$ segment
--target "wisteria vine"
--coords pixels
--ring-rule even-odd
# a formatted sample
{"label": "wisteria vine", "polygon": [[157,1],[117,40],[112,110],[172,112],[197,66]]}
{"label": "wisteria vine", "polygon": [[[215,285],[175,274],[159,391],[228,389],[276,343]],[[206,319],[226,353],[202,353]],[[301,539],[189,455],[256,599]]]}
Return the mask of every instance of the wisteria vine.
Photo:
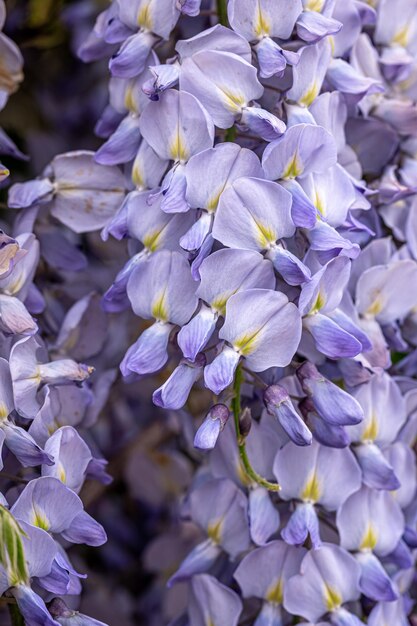
{"label": "wisteria vine", "polygon": [[[97,151],[81,150],[58,154],[35,180],[11,184],[7,206],[18,211],[8,234],[1,230],[0,263],[0,441],[5,450],[0,507],[1,603],[9,607],[12,626],[98,626],[104,623],[77,610],[83,577],[67,555],[72,544],[104,545],[107,531],[84,507],[85,480],[111,483],[95,428],[116,384],[120,394],[151,387],[153,410],[166,409],[166,431],[175,431],[175,448],[130,462],[128,479],[154,512],[163,511],[169,527],[151,543],[148,570],[161,575],[150,592],[149,625],[192,626],[328,626],[406,626],[416,623],[417,485],[416,461],[417,415],[417,0],[112,0],[82,42],[77,54],[86,63],[107,60],[109,69],[109,101],[94,129],[103,142]],[[1,34],[0,104],[2,108],[23,78],[21,53],[9,38]],[[25,158],[9,137],[0,131],[0,153]],[[140,479],[154,481],[155,493],[145,491]],[[167,600],[175,589],[182,589],[171,606]],[[142,420],[133,401],[130,415]],[[7,18],[1,0],[0,25]]]}

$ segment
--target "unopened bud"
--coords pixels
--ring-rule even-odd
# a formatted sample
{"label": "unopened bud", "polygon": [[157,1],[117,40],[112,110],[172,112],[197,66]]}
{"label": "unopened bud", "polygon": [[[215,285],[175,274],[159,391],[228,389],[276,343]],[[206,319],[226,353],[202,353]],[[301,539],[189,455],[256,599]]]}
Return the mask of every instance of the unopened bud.
{"label": "unopened bud", "polygon": [[74,611],[70,610],[65,603],[61,598],[54,598],[48,606],[48,609],[53,618],[69,618],[74,615]]}
{"label": "unopened bud", "polygon": [[196,433],[194,441],[194,446],[199,449],[208,450],[213,449],[220,433],[224,429],[230,414],[230,412],[226,405],[220,403],[213,406],[207,414],[203,422]]}
{"label": "unopened bud", "polygon": [[264,392],[263,397],[265,405],[269,413],[273,415],[275,414],[275,409],[279,407],[283,401],[290,401],[290,396],[285,388],[277,384],[275,384],[268,387]]}
{"label": "unopened bud", "polygon": [[246,438],[250,431],[252,424],[252,417],[250,408],[246,407],[242,412],[239,418],[239,429],[241,437]]}
{"label": "unopened bud", "polygon": [[268,387],[264,392],[263,396],[265,405],[269,414],[273,415],[278,421],[292,441],[297,445],[303,446],[311,444],[312,440],[312,435],[308,428],[292,404],[291,399],[287,391],[283,386],[275,384]]}
{"label": "unopened bud", "polygon": [[307,419],[310,413],[316,413],[316,411],[313,403],[311,399],[307,397],[300,401],[298,406],[304,418]]}
{"label": "unopened bud", "polygon": [[352,425],[360,423],[364,417],[363,410],[358,402],[355,398],[335,384],[330,381],[321,374],[313,364],[306,362],[297,369],[296,374],[302,386],[303,390],[311,399],[314,405],[316,412],[328,423],[334,425]]}

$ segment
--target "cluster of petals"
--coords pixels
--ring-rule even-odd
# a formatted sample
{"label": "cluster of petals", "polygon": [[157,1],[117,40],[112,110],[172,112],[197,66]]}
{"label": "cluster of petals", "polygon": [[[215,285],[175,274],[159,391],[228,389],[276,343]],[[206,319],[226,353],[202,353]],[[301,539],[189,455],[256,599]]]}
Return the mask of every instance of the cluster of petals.
{"label": "cluster of petals", "polygon": [[[5,504],[31,540],[25,539],[30,575],[42,592],[34,593],[27,581],[13,586],[6,570],[2,579],[17,601],[29,625],[80,624],[57,602],[47,611],[44,591],[58,596],[80,593],[79,577],[66,556],[62,541],[100,546],[106,531],[85,511],[78,495],[87,476],[107,482],[103,459],[97,459],[76,428],[93,424],[101,396],[88,381],[92,368],[78,362],[93,356],[101,349],[105,315],[121,316],[130,311],[129,344],[120,362],[120,377],[133,386],[151,377],[154,406],[178,412],[193,439],[198,466],[179,508],[182,522],[195,525],[199,539],[171,575],[167,585],[188,584],[188,601],[177,623],[193,626],[279,626],[303,622],[303,626],[406,626],[414,605],[417,549],[417,475],[415,454],[417,419],[417,0],[377,0],[218,0],[228,13],[218,23],[206,15],[208,3],[197,0],[112,0],[80,48],[79,55],[86,62],[107,58],[110,76],[108,104],[95,129],[104,142],[96,152],[80,151],[57,155],[37,179],[11,186],[8,207],[19,210],[12,236],[2,234],[0,250],[1,409],[0,440],[24,467],[40,467],[39,474]],[[97,231],[104,246],[117,243],[128,252],[107,285],[75,302],[60,319],[53,344],[40,336],[49,329],[36,321],[49,303],[33,281],[42,249],[47,262],[66,270],[84,266],[76,242]],[[77,403],[84,418],[51,429],[51,421],[66,403]],[[193,398],[199,394],[205,404],[197,420],[189,420]],[[249,410],[236,415],[236,390],[243,395],[237,402]],[[33,231],[35,223],[44,225],[40,242]],[[255,472],[248,474],[241,446]]]}

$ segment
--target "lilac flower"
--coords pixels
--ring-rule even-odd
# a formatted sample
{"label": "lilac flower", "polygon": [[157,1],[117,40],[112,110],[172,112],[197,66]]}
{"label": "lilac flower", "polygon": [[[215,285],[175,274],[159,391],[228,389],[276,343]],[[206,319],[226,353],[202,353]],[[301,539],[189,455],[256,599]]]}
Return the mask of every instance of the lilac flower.
{"label": "lilac flower", "polygon": [[301,615],[309,620],[316,621],[326,614],[331,613],[332,623],[341,626],[348,624],[359,626],[361,622],[358,618],[348,613],[342,604],[359,598],[359,567],[353,557],[340,547],[328,543],[319,548],[308,552],[301,563],[301,573],[291,578],[287,583],[284,593],[284,607],[291,613]]}
{"label": "lilac flower", "polygon": [[43,477],[30,481],[10,510],[17,519],[53,534],[58,534],[72,543],[85,543],[96,546],[101,545],[106,541],[106,535],[102,526],[83,510],[83,506],[79,497],[57,479],[52,477]]}
{"label": "lilac flower", "polygon": [[296,53],[284,50],[271,38],[288,39],[291,35],[295,22],[301,11],[302,7],[301,0],[293,3],[289,7],[282,3],[272,3],[264,1],[255,5],[248,0],[241,3],[232,0],[228,5],[228,14],[231,27],[249,41],[255,43],[254,47],[257,53],[260,70],[260,76],[265,78],[275,74],[282,75],[287,62],[291,64],[299,62]]}
{"label": "lilac flower", "polygon": [[91,375],[93,368],[76,362],[71,359],[65,359],[49,362],[39,362],[37,356],[38,352],[42,353],[42,347],[35,337],[22,339],[15,343],[11,351],[9,364],[12,379],[15,408],[22,416],[31,419],[40,407],[37,395],[40,385],[45,384],[53,385],[70,384],[74,382],[81,382],[85,380]]}
{"label": "lilac flower", "polygon": [[185,212],[189,209],[185,199],[186,189],[185,164],[193,155],[205,149],[212,147],[214,136],[214,126],[210,116],[196,97],[184,91],[166,90],[161,99],[148,105],[143,113],[139,124],[142,134],[147,142],[161,159],[171,160],[175,162],[172,168],[166,175],[162,183],[162,189],[163,199],[160,207],[168,213]]}
{"label": "lilac flower", "polygon": [[162,195],[158,198],[153,198],[150,204],[150,191],[134,191],[127,195],[122,207],[125,211],[123,230],[123,236],[128,235],[142,243],[144,248],[128,260],[104,295],[102,305],[107,312],[118,312],[130,307],[130,303],[126,291],[129,278],[137,265],[159,250],[164,249],[181,251],[178,240],[178,236],[188,230],[193,221],[192,213],[182,214],[169,214],[161,210]]}
{"label": "lilac flower", "polygon": [[365,271],[359,278],[356,289],[356,302],[359,313],[366,318],[376,319],[380,324],[386,324],[405,317],[416,304],[416,299],[412,291],[407,289],[407,285],[414,284],[417,279],[417,264],[410,260],[392,261],[388,266],[377,265]]}
{"label": "lilac flower", "polygon": [[97,405],[99,402],[99,398],[93,394],[88,388],[69,385],[67,386],[45,386],[41,392],[42,400],[42,405],[30,425],[29,432],[34,438],[39,445],[44,445],[52,434],[63,425],[70,425],[78,428],[82,422],[87,421],[86,417],[87,411],[94,398]]}
{"label": "lilac flower", "polygon": [[189,609],[190,622],[196,626],[204,626],[207,624],[219,622],[219,620],[226,620],[230,626],[237,626],[240,614],[242,610],[242,604],[237,594],[227,587],[218,582],[215,578],[206,574],[200,574],[193,577],[191,584],[191,595]]}
{"label": "lilac flower", "polygon": [[301,50],[299,61],[293,69],[293,82],[291,87],[287,93],[287,98],[303,106],[307,107],[312,104],[319,93],[327,71],[331,56],[331,45],[328,39],[326,38],[311,46],[306,46]]}
{"label": "lilac flower", "polygon": [[132,77],[140,74],[143,70],[150,50],[160,37],[167,38],[179,18],[179,12],[175,2],[165,0],[157,6],[151,5],[142,0],[135,0],[131,2],[127,0],[121,0],[118,4],[120,21],[131,29],[134,33],[125,39],[116,54],[112,58],[109,65],[112,75],[123,77]]}
{"label": "lilac flower", "polygon": [[[29,626],[104,625],[68,607],[61,597],[80,595],[82,577],[68,558],[63,544],[103,545],[107,533],[84,509],[83,503],[96,499],[98,519],[104,520],[113,539],[99,559],[108,574],[89,589],[88,604],[111,596],[114,606],[102,605],[109,621],[235,626],[243,622],[272,626],[304,621],[305,626],[404,625],[413,619],[414,550],[417,546],[416,465],[414,445],[417,433],[417,274],[416,1],[398,0],[397,12],[384,0],[371,4],[354,0],[228,0],[205,4],[197,0],[113,0],[89,32],[86,23],[96,10],[89,0],[63,12],[83,60],[109,59],[109,102],[101,111],[105,67],[71,76],[57,108],[51,91],[30,94],[42,121],[61,124],[58,150],[74,149],[65,142],[79,131],[78,120],[96,118],[95,133],[105,141],[97,151],[63,152],[39,174],[39,143],[28,118],[23,136],[15,115],[12,126],[34,152],[35,180],[15,183],[9,192],[9,207],[19,209],[13,224],[5,211],[0,236],[0,448],[4,448],[4,495],[0,493],[0,582]],[[0,32],[3,67],[0,78],[0,110],[22,80],[22,57],[16,46]],[[137,514],[145,549],[146,586],[133,604],[118,571],[137,573]],[[91,491],[86,479],[111,482],[101,450],[110,456],[121,491]],[[0,154],[25,157],[0,129]],[[55,147],[48,123],[42,131],[47,153]],[[20,13],[17,5],[6,32],[19,29]],[[78,86],[88,99],[87,109],[76,95]],[[5,21],[5,5],[0,1],[0,31]],[[150,411],[150,398],[167,416]],[[10,175],[7,166],[0,166],[0,181]],[[126,381],[115,379],[118,363]],[[39,15],[31,11],[29,29]]]}
{"label": "lilac flower", "polygon": [[[395,586],[384,569],[377,557],[385,556],[395,549],[404,531],[404,518],[399,506],[389,492],[374,489],[364,486],[346,500],[337,513],[337,524],[341,540],[341,545],[350,550],[357,552],[357,560],[361,567],[361,574],[360,585],[362,592],[374,600],[387,601],[394,601],[398,596]],[[355,526],[351,525],[352,513],[355,517]]]}
{"label": "lilac flower", "polygon": [[247,499],[241,490],[228,479],[219,479],[206,482],[190,494],[190,505],[192,518],[204,531],[208,537],[205,541],[197,545],[182,563],[177,571],[170,580],[169,584],[187,579],[197,573],[204,572],[212,565],[223,550],[233,558],[248,548],[250,542],[247,521]]}
{"label": "lilac flower", "polygon": [[113,215],[125,194],[125,184],[123,175],[117,168],[96,164],[93,159],[93,152],[81,151],[60,155],[55,158],[45,172],[45,178],[25,183],[19,183],[10,188],[9,205],[14,208],[24,208],[39,204],[48,204],[52,215],[62,223],[75,232],[80,233],[98,230],[104,226]]}
{"label": "lilac flower", "polygon": [[[128,283],[127,292],[135,313],[146,319],[155,319],[154,324],[144,331],[137,341],[130,347],[121,364],[121,370],[124,376],[133,371],[139,374],[151,373],[163,367],[168,358],[167,349],[169,334],[175,324],[182,325],[187,322],[196,308],[197,300],[195,293],[196,286],[190,272],[188,262],[177,252],[160,251],[157,255],[153,255],[130,276]],[[177,291],[180,284],[182,289]]]}
{"label": "lilac flower", "polygon": [[[275,366],[281,367],[287,365],[291,360],[298,346],[301,332],[301,324],[299,315],[295,306],[281,293],[263,289],[248,289],[233,296],[227,301],[225,322],[219,333],[219,337],[227,341],[220,354],[205,369],[204,376],[206,385],[217,394],[231,384],[239,360],[243,357],[248,367],[254,371],[262,371]],[[248,320],[243,316],[245,311],[253,312],[252,319]]]}
{"label": "lilac flower", "polygon": [[200,268],[201,281],[196,292],[203,302],[199,311],[180,331],[178,337],[178,343],[185,357],[194,360],[198,352],[204,349],[214,331],[219,316],[224,316],[228,299],[235,293],[252,288],[273,288],[275,284],[275,279],[270,262],[262,259],[261,255],[255,252],[230,249],[217,251],[204,260]]}
{"label": "lilac flower", "polygon": [[[393,379],[384,373],[372,377],[370,381],[359,387],[354,394],[364,411],[364,419],[362,423],[351,427],[349,433],[352,442],[356,442],[353,449],[362,469],[364,483],[371,487],[391,490],[399,488],[399,481],[392,466],[384,456],[381,450],[394,441],[406,418],[405,403],[399,388]],[[395,421],[390,417],[394,414],[397,416]]]}
{"label": "lilac flower", "polygon": [[255,623],[258,626],[269,623],[279,625],[282,621],[282,607],[286,587],[289,580],[299,572],[301,562],[306,553],[305,548],[297,548],[288,545],[282,541],[272,541],[265,546],[257,549],[245,556],[235,571],[234,576],[240,587],[244,597],[254,596],[263,600],[262,608]]}
{"label": "lilac flower", "polygon": [[303,504],[298,504],[282,534],[285,541],[294,545],[303,544],[309,533],[314,546],[320,546],[319,520],[314,505],[319,504],[329,511],[337,510],[346,500],[349,496],[360,488],[361,482],[361,472],[353,454],[349,449],[335,449],[313,442],[311,446],[300,448],[291,442],[278,451],[274,464],[274,471],[281,486],[281,497],[286,500],[293,498],[299,500]]}
{"label": "lilac flower", "polygon": [[352,357],[357,355],[364,349],[370,349],[370,343],[363,331],[352,323],[350,319],[343,316],[335,316],[334,313],[341,301],[344,289],[349,279],[350,267],[350,260],[344,256],[340,256],[331,260],[314,275],[311,281],[303,286],[298,305],[301,313],[304,317],[303,322],[304,331],[311,335],[319,351],[331,358]]}
{"label": "lilac flower", "polygon": [[180,244],[184,249],[192,251],[201,248],[210,235],[213,223],[213,215],[217,209],[222,194],[236,179],[246,176],[262,178],[264,174],[257,156],[252,152],[233,143],[222,143],[211,149],[205,150],[193,156],[187,164],[185,171],[187,184],[186,197],[187,202],[191,208],[204,210],[198,220],[180,240]]}
{"label": "lilac flower", "polygon": [[266,180],[251,178],[241,178],[236,181],[226,190],[222,194],[214,221],[213,230],[213,236],[223,244],[234,248],[253,249],[259,251],[266,251],[266,257],[271,259],[275,267],[289,284],[297,285],[307,281],[310,277],[310,273],[300,260],[278,241],[293,236],[295,228],[290,216],[291,198],[290,194],[277,184]]}
{"label": "lilac flower", "polygon": [[[213,50],[202,50],[183,60],[180,78],[180,88],[196,96],[206,108],[212,117],[215,124],[221,128],[229,128],[236,122],[241,123],[266,140],[270,141],[284,133],[286,127],[282,121],[267,111],[251,107],[250,102],[261,97],[264,89],[256,76],[256,69],[243,59],[232,53]],[[221,67],[221,73],[217,70]]]}
{"label": "lilac flower", "polygon": [[267,177],[272,180],[289,180],[302,177],[312,173],[326,172],[328,168],[336,163],[337,157],[335,142],[330,133],[321,127],[310,124],[297,124],[290,127],[284,135],[267,146],[263,155],[262,164]]}
{"label": "lilac flower", "polygon": [[[109,85],[110,105],[114,111],[123,116],[117,127],[104,144],[100,147],[95,156],[96,162],[105,165],[114,165],[131,161],[136,155],[139,148],[141,137],[139,126],[139,118],[148,101],[142,90],[142,86],[149,78],[150,73],[148,68],[137,77],[129,79],[113,77],[110,81]],[[146,66],[157,60],[156,55],[150,53]]]}
{"label": "lilac flower", "polygon": [[79,493],[85,478],[89,465],[92,460],[92,455],[88,446],[74,428],[70,426],[63,426],[54,433],[48,440],[45,446],[45,451],[53,457],[54,464],[42,465],[42,475],[55,477],[76,493]]}

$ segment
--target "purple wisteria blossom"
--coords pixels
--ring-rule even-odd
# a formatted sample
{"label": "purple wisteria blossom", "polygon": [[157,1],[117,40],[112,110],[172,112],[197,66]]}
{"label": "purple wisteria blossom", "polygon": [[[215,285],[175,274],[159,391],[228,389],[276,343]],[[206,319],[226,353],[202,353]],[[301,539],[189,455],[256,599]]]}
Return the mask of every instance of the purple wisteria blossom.
{"label": "purple wisteria blossom", "polygon": [[[417,0],[111,0],[97,17],[94,0],[43,9],[30,5],[23,28],[21,0],[11,3],[10,22],[0,1],[0,51],[0,110],[23,80],[23,60],[31,73],[33,46],[44,47],[52,75],[66,38],[84,63],[100,62],[60,76],[59,105],[42,76],[42,88],[27,86],[37,114],[16,126],[27,99],[11,118],[11,137],[22,138],[32,160],[27,170],[0,165],[0,182],[12,178],[0,231],[0,607],[10,607],[10,626],[111,626],[115,624],[161,626],[402,626],[417,624],[417,459]],[[0,155],[24,160],[28,158],[0,128]],[[42,126],[51,118],[59,129],[50,142]],[[96,140],[78,129],[80,122],[95,127]],[[25,55],[9,37],[15,33]]]}

